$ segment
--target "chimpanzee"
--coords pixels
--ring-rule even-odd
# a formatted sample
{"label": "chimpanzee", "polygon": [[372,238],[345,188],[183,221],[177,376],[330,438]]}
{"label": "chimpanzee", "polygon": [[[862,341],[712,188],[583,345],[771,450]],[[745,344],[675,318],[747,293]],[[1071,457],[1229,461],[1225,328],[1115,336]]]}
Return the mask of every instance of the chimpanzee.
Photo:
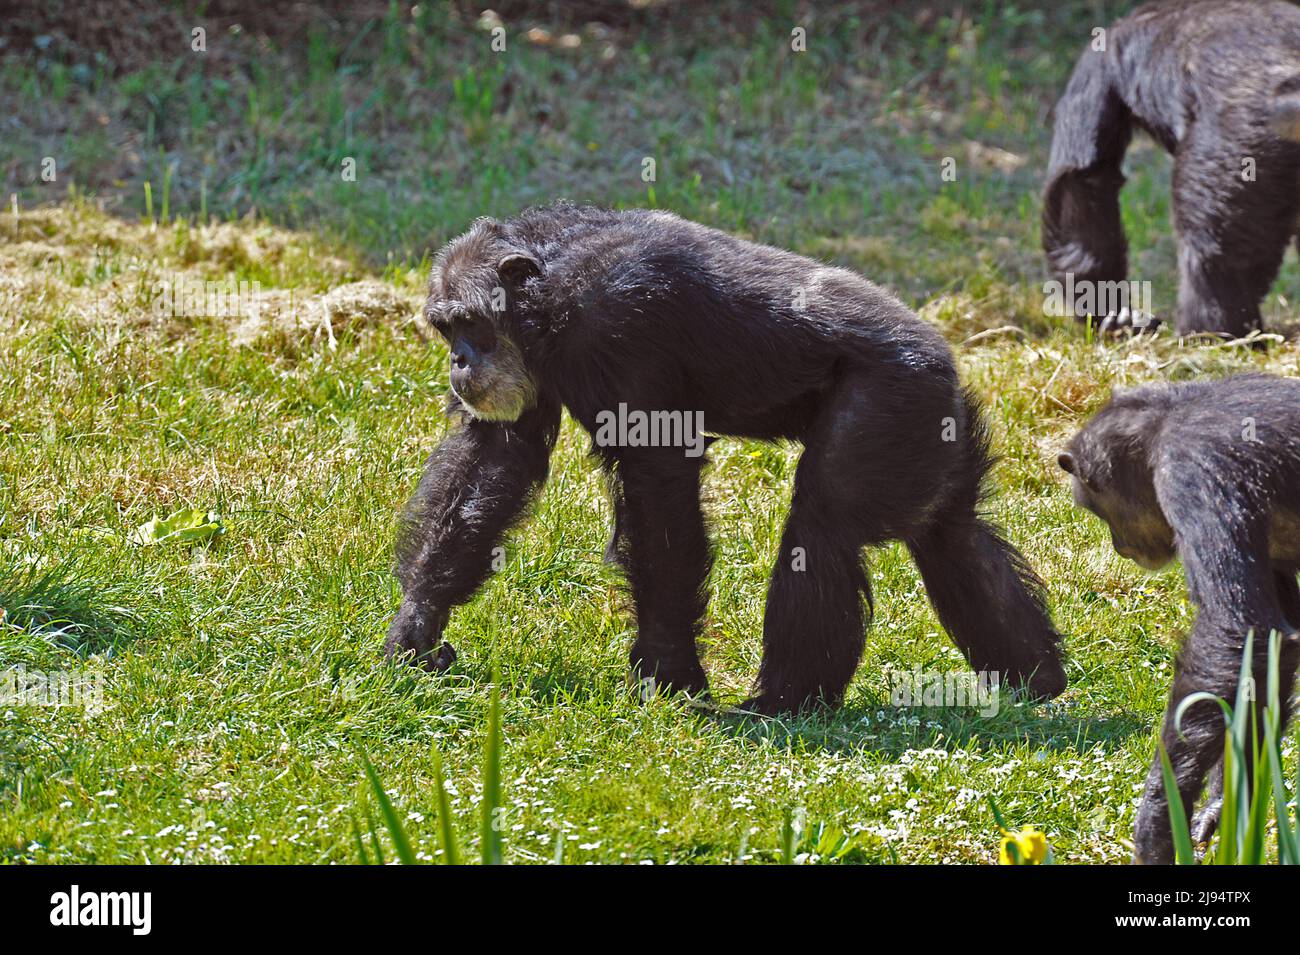
{"label": "chimpanzee", "polygon": [[[1300,380],[1245,374],[1223,380],[1147,387],[1119,393],[1075,436],[1057,461],[1071,476],[1076,501],[1109,524],[1115,551],[1149,569],[1159,569],[1177,556],[1182,560],[1190,597],[1198,609],[1198,618],[1179,656],[1161,738],[1176,775],[1183,804],[1189,814],[1212,770],[1210,799],[1192,827],[1198,841],[1207,841],[1217,824],[1225,730],[1222,709],[1208,701],[1194,703],[1184,712],[1180,731],[1175,725],[1176,709],[1191,693],[1206,692],[1233,701],[1248,632],[1253,632],[1253,677],[1260,688],[1266,686],[1267,641],[1273,630],[1283,635],[1280,676],[1285,717],[1300,655],[1300,588]],[[1135,846],[1138,862],[1172,863],[1174,850],[1159,757],[1151,767],[1136,823]]]}
{"label": "chimpanzee", "polygon": [[767,715],[840,700],[860,658],[871,597],[861,549],[893,539],[907,542],[940,620],[970,663],[1037,698],[1053,698],[1066,686],[1059,638],[1044,607],[1041,585],[1019,553],[978,513],[992,459],[977,401],[960,387],[952,355],[940,334],[885,291],[849,271],[728,235],[659,210],[611,211],[560,202],[505,221],[482,219],[439,252],[424,315],[450,346],[451,407],[463,420],[433,453],[404,517],[396,552],[404,599],[387,637],[389,655],[409,653],[429,670],[445,669],[455,654],[441,639],[451,609],[469,599],[484,581],[499,539],[545,479],[563,407],[593,436],[593,451],[611,480],[617,518],[614,561],[628,576],[639,629],[630,653],[633,676],[663,689],[702,695],[708,686],[695,643],[707,602],[710,549],[699,499],[707,439],[686,447],[609,424],[675,416],[700,423],[712,435],[803,442],[790,513],[771,580],[764,624],[764,655],[750,709]]}
{"label": "chimpanzee", "polygon": [[[1174,159],[1172,195],[1180,277],[1176,330],[1181,336],[1202,332],[1241,336],[1261,325],[1260,303],[1278,272],[1286,248],[1300,225],[1300,8],[1283,0],[1175,0],[1147,4],[1092,38],[1058,103],[1044,202],[1041,238],[1052,270],[1061,281],[1072,272],[1074,285],[1124,282],[1128,255],[1117,197],[1125,179],[1120,166],[1135,127],[1147,131]],[[1127,329],[1135,312],[1126,309],[1097,316],[1104,331]]]}

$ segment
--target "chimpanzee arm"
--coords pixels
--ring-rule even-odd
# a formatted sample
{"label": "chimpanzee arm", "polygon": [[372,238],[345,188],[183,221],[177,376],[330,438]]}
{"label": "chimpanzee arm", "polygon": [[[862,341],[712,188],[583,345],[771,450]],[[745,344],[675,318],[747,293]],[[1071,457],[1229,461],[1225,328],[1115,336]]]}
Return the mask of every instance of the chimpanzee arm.
{"label": "chimpanzee arm", "polygon": [[560,406],[544,397],[514,423],[473,419],[447,436],[430,457],[421,480],[402,517],[396,549],[398,577],[403,591],[403,603],[391,626],[385,651],[392,656],[414,651],[417,662],[430,669],[446,669],[455,653],[439,642],[452,608],[470,599],[490,573],[494,548],[545,480],[560,421]]}
{"label": "chimpanzee arm", "polygon": [[[1234,703],[1247,633],[1254,632],[1252,674],[1261,687],[1270,631],[1287,629],[1274,593],[1273,571],[1268,554],[1268,507],[1262,502],[1247,499],[1243,481],[1236,489],[1224,486],[1222,474],[1213,473],[1225,465],[1212,459],[1195,464],[1182,455],[1183,461],[1157,469],[1156,488],[1161,507],[1174,530],[1191,597],[1198,610],[1198,618],[1179,655],[1161,739],[1175,774],[1185,810],[1189,817],[1209,773],[1221,762],[1226,726],[1221,708],[1207,700],[1188,706],[1178,726],[1175,715],[1183,701],[1194,693],[1205,692]],[[1162,864],[1174,861],[1168,805],[1158,753],[1149,774],[1135,829],[1135,849],[1139,861]]]}
{"label": "chimpanzee arm", "polygon": [[1055,126],[1044,198],[1042,242],[1054,274],[1059,278],[1072,272],[1076,281],[1123,281],[1126,275],[1127,249],[1120,217],[1119,192],[1125,180],[1120,165],[1131,137],[1132,117],[1112,85],[1112,66],[1106,53],[1089,50],[1084,52],[1055,111]]}

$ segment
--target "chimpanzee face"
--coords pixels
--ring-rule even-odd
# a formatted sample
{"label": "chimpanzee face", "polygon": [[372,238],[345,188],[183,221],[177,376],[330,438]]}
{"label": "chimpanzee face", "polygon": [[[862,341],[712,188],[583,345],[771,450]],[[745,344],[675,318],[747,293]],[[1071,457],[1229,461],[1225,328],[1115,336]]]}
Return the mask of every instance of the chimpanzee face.
{"label": "chimpanzee face", "polygon": [[524,355],[511,330],[509,311],[517,302],[523,283],[540,273],[540,263],[530,255],[510,247],[501,236],[499,224],[481,219],[471,230],[448,245],[439,256],[430,280],[425,318],[449,345],[450,386],[464,408],[476,418],[491,421],[515,421],[536,402],[536,385],[525,364]]}
{"label": "chimpanzee face", "polygon": [[476,314],[461,302],[435,302],[431,299],[425,313],[428,320],[449,346],[450,382],[452,390],[469,413],[475,417],[491,421],[516,421],[535,401],[535,386],[525,367],[521,351],[511,335],[492,317]]}
{"label": "chimpanzee face", "polygon": [[1174,534],[1159,505],[1149,469],[1127,462],[1108,460],[1100,467],[1094,467],[1083,447],[1075,447],[1058,455],[1058,465],[1071,475],[1073,494],[1076,503],[1102,519],[1109,527],[1115,552],[1148,570],[1159,571],[1177,556]]}

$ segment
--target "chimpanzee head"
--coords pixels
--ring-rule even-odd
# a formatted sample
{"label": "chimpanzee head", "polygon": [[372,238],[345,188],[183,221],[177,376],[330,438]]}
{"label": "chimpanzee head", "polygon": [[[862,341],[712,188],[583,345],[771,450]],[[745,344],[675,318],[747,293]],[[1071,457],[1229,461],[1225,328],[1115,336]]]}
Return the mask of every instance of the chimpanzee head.
{"label": "chimpanzee head", "polygon": [[536,401],[536,384],[525,365],[523,353],[514,334],[509,312],[515,307],[526,282],[542,273],[541,264],[530,252],[512,243],[498,222],[481,218],[464,234],[448,244],[437,256],[429,284],[429,292],[424,314],[431,326],[444,338],[450,349],[450,386],[462,405],[473,417],[493,421],[515,421]]}
{"label": "chimpanzee head", "polygon": [[1157,411],[1142,390],[1117,396],[1080,431],[1058,457],[1058,465],[1071,475],[1075,502],[1108,523],[1115,551],[1149,570],[1159,570],[1176,557],[1174,534],[1161,508],[1155,490],[1148,445],[1155,433]]}

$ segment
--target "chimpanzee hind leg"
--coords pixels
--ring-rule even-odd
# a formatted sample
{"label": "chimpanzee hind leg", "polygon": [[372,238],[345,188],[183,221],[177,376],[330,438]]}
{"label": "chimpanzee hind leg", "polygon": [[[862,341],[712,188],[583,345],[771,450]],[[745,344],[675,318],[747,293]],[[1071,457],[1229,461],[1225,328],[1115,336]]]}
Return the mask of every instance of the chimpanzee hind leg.
{"label": "chimpanzee hind leg", "polygon": [[999,686],[1026,690],[1031,700],[1042,701],[1056,697],[1067,688],[1060,636],[1054,628],[1043,601],[1042,586],[1021,554],[987,523],[969,512],[945,517],[934,528],[909,544],[932,604],[947,633],[976,673],[996,673]]}
{"label": "chimpanzee hind leg", "polygon": [[974,397],[967,395],[965,401],[965,457],[959,469],[955,492],[923,532],[908,540],[909,548],[922,577],[930,600],[946,631],[976,672],[997,672],[1000,683],[1027,690],[1033,700],[1051,699],[1065,690],[1067,682],[1062,662],[1061,640],[1046,609],[1041,582],[1020,552],[977,513],[992,460],[986,426]]}
{"label": "chimpanzee hind leg", "polygon": [[[1235,701],[1242,652],[1247,626],[1216,624],[1202,612],[1179,657],[1160,741],[1169,758],[1195,842],[1207,842],[1217,828],[1222,801],[1225,724],[1223,713],[1218,705],[1205,699],[1186,707],[1179,723],[1175,718],[1182,701],[1196,692],[1207,692],[1231,703]],[[1150,769],[1135,827],[1135,860],[1148,864],[1170,864],[1175,860],[1168,801],[1158,753]],[[1290,714],[1289,699],[1300,655],[1295,635],[1284,639],[1279,677],[1284,719]],[[1253,676],[1261,697],[1267,684],[1267,633],[1254,637]],[[1191,821],[1192,809],[1208,777],[1210,785],[1205,807]],[[1255,710],[1256,737],[1262,732],[1262,705]],[[1247,781],[1253,778],[1253,761],[1248,754],[1245,770]]]}
{"label": "chimpanzee hind leg", "polygon": [[1279,700],[1281,712],[1281,731],[1285,731],[1294,709],[1296,678],[1297,672],[1300,668],[1300,590],[1295,572],[1289,569],[1275,572],[1279,604],[1287,625],[1287,631],[1282,636],[1279,665]]}
{"label": "chimpanzee hind leg", "polygon": [[826,396],[824,405],[804,439],[805,449],[796,471],[793,499],[769,588],[764,625],[764,651],[754,695],[744,707],[765,714],[795,712],[808,703],[838,704],[851,680],[862,653],[871,603],[870,585],[863,565],[862,548],[902,537],[933,497],[943,459],[953,454],[939,439],[942,418],[953,413],[953,382],[938,378],[923,381],[900,373],[894,382],[888,372],[848,370]]}
{"label": "chimpanzee hind leg", "polygon": [[1177,334],[1212,333],[1240,337],[1262,326],[1260,303],[1276,277],[1300,207],[1294,166],[1274,158],[1262,160],[1254,182],[1223,174],[1223,170],[1239,167],[1241,157],[1226,147],[1218,130],[1193,123],[1176,152],[1173,175],[1174,221],[1179,240],[1179,281]]}

